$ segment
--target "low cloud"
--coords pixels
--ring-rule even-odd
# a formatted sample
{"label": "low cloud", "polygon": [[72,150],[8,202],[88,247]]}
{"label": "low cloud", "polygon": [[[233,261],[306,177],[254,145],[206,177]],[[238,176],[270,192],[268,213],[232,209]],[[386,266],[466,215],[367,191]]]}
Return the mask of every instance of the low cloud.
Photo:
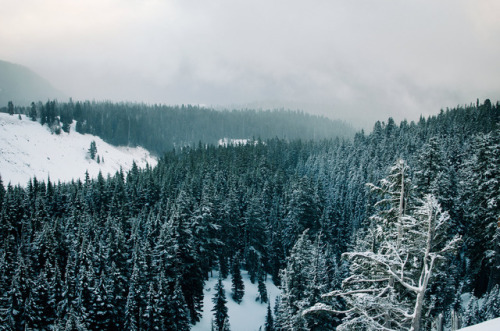
{"label": "low cloud", "polygon": [[442,108],[472,102],[477,98],[500,99],[500,44],[497,39],[500,34],[500,22],[494,14],[500,12],[500,5],[494,0],[394,1],[289,1],[214,1],[98,0],[78,1],[48,0],[0,1],[3,10],[0,14],[0,58],[29,66],[75,99],[102,99],[173,103],[198,103],[212,105],[262,105],[298,108],[358,122],[361,126],[370,126],[374,120],[388,118],[417,120],[419,115],[436,113]]}

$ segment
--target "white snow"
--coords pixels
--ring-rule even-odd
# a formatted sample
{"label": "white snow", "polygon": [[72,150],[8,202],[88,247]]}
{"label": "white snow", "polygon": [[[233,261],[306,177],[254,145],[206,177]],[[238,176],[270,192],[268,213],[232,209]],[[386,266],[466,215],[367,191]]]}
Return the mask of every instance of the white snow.
{"label": "white snow", "polygon": [[459,330],[464,331],[496,331],[500,330],[500,318],[496,318],[496,319],[491,320],[472,326],[467,327]]}
{"label": "white snow", "polygon": [[[47,126],[41,126],[39,122],[34,122],[24,115],[19,119],[17,114],[12,116],[4,113],[0,113],[0,175],[4,185],[11,184],[25,186],[31,177],[46,181],[49,176],[52,182],[63,181],[70,181],[78,178],[83,179],[87,170],[91,178],[96,178],[100,170],[105,178],[108,173],[112,175],[121,168],[125,171],[129,170],[135,160],[138,167],[143,168],[148,164],[154,167],[158,160],[142,147],[133,148],[113,146],[105,142],[99,137],[87,134],[83,135],[78,133],[74,130],[75,122],[71,128],[69,134],[62,131],[60,135],[51,132]],[[89,158],[88,150],[92,141],[96,141],[97,153],[104,162],[99,163]]]}
{"label": "white snow", "polygon": [[[262,325],[262,329],[264,329],[268,303],[261,303],[255,300],[258,294],[258,287],[257,283],[251,284],[248,272],[242,271],[242,275],[244,282],[244,296],[242,302],[238,305],[231,297],[231,274],[227,279],[223,280],[223,284],[227,301],[229,320],[231,330],[246,331],[257,331]],[[192,327],[191,331],[203,331],[210,330],[214,312],[211,311],[213,306],[212,299],[215,293],[214,288],[218,279],[218,272],[214,271],[212,276],[206,283],[204,289],[203,313],[201,321]],[[272,283],[270,275],[268,276],[266,283],[268,297],[271,303],[271,309],[274,310],[276,297],[280,294],[280,290]]]}
{"label": "white snow", "polygon": [[250,141],[250,139],[237,139],[223,138],[218,140],[218,146],[226,147],[231,146],[245,145],[249,143]]}

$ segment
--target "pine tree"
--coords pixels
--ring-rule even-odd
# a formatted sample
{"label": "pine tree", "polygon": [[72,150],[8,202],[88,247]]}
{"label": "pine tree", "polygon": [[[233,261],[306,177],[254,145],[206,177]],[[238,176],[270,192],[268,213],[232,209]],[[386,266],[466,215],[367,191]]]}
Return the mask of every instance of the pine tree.
{"label": "pine tree", "polygon": [[307,330],[306,321],[302,315],[302,311],[311,305],[308,298],[311,294],[311,286],[312,281],[311,274],[311,263],[314,259],[313,254],[313,246],[308,237],[308,230],[305,230],[299,237],[297,241],[293,247],[287,260],[287,267],[281,272],[281,298],[279,310],[276,316],[277,320],[280,320],[281,327],[285,329],[296,330]]}
{"label": "pine tree", "polygon": [[222,278],[225,279],[228,277],[229,273],[229,268],[227,258],[222,254],[220,254],[219,257],[219,272]]}
{"label": "pine tree", "polygon": [[474,296],[472,296],[469,301],[463,314],[462,321],[462,326],[465,327],[475,325],[481,323],[482,321],[480,317],[480,311],[478,303],[478,299]]}
{"label": "pine tree", "polygon": [[485,320],[489,320],[494,319],[500,317],[500,289],[498,285],[496,285],[488,294],[487,299],[483,302],[483,307],[485,307]]}
{"label": "pine tree", "polygon": [[12,101],[9,101],[8,104],[8,111],[9,115],[13,115],[14,113],[14,106]]}
{"label": "pine tree", "polygon": [[221,276],[219,275],[218,281],[214,289],[215,291],[214,297],[211,299],[214,305],[212,309],[214,313],[214,320],[215,330],[220,331],[224,331],[229,330],[229,326],[226,323],[229,317],[227,308],[226,304],[227,302]]}
{"label": "pine tree", "polygon": [[97,153],[97,149],[95,141],[92,141],[90,144],[89,151],[88,149],[89,156],[93,161],[96,157]]}
{"label": "pine tree", "polygon": [[258,297],[255,299],[260,301],[260,303],[267,303],[268,301],[268,297],[267,290],[263,273],[261,271],[261,273],[258,278]]}
{"label": "pine tree", "polygon": [[239,252],[233,257],[232,268],[231,266],[232,284],[232,297],[234,301],[238,303],[238,304],[242,302],[242,299],[244,295],[244,285],[241,273],[240,261],[240,257]]}
{"label": "pine tree", "polygon": [[175,330],[190,330],[190,322],[192,322],[192,318],[190,316],[190,312],[186,303],[181,286],[179,279],[175,284],[175,286],[172,293],[168,296],[169,310],[166,315],[170,317],[163,323],[169,327]]}
{"label": "pine tree", "polygon": [[34,102],[32,102],[31,105],[29,113],[29,116],[32,121],[36,121],[37,119],[37,113],[36,106]]}
{"label": "pine tree", "polygon": [[265,331],[274,331],[274,320],[270,304],[270,302],[269,301],[267,309],[266,320],[264,328]]}

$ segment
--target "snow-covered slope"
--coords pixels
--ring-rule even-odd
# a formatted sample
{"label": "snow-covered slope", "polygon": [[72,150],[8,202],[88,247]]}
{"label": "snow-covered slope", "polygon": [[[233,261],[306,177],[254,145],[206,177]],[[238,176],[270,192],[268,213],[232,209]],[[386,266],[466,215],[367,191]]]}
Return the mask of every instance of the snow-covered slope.
{"label": "snow-covered slope", "polygon": [[[247,272],[242,271],[245,289],[245,293],[242,302],[238,305],[231,297],[231,275],[223,281],[227,303],[229,317],[229,321],[231,330],[246,331],[258,331],[261,325],[263,329],[267,312],[267,304],[262,304],[254,299],[258,296],[258,289],[257,282],[254,284],[251,283]],[[206,283],[204,289],[203,313],[201,321],[192,327],[191,331],[202,331],[211,330],[211,323],[214,312],[211,311],[213,306],[212,299],[215,293],[214,288],[218,279],[218,272],[214,272],[212,277]],[[274,285],[269,276],[266,283],[267,293],[271,303],[271,308],[274,308],[276,297],[280,294],[280,290]]]}
{"label": "snow-covered slope", "polygon": [[462,331],[499,331],[500,329],[500,318],[496,318],[496,319],[491,320],[472,326],[461,329],[459,330]]}
{"label": "snow-covered slope", "polygon": [[[64,132],[59,135],[51,133],[47,126],[42,126],[23,115],[21,121],[17,114],[12,116],[0,112],[0,175],[4,184],[26,185],[30,178],[34,176],[38,179],[46,181],[49,176],[51,181],[68,181],[79,178],[83,179],[87,170],[92,178],[96,178],[100,170],[104,176],[113,174],[122,167],[124,171],[129,170],[134,160],[139,167],[145,167],[147,163],[152,166],[156,165],[157,161],[148,151],[142,148],[115,147],[106,143],[98,137],[90,135],[82,135],[76,132],[73,125],[69,134]],[[98,159],[105,161],[99,163],[95,160],[90,159],[88,152],[92,140],[96,142]]]}

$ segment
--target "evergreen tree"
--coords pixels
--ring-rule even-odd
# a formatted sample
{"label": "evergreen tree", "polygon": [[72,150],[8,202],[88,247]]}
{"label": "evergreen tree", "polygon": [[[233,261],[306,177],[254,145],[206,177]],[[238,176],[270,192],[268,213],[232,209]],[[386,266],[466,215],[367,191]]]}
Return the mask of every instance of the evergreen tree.
{"label": "evergreen tree", "polygon": [[168,299],[169,307],[169,312],[166,314],[170,317],[164,323],[166,326],[175,330],[190,330],[190,322],[192,322],[192,318],[190,316],[190,312],[186,303],[184,296],[183,291],[181,287],[180,281],[177,281],[174,288],[173,292],[169,295]]}
{"label": "evergreen tree", "polygon": [[88,151],[89,155],[89,156],[93,161],[96,157],[97,153],[97,149],[95,141],[93,141],[90,143],[90,147]]}
{"label": "evergreen tree", "polygon": [[229,317],[227,308],[226,304],[227,302],[221,276],[220,275],[218,281],[214,289],[215,291],[214,297],[211,299],[214,305],[212,309],[214,313],[214,322],[215,330],[222,331],[229,330],[229,325],[225,323],[227,323]]}
{"label": "evergreen tree", "polygon": [[485,312],[485,320],[489,320],[494,319],[500,317],[500,289],[498,285],[496,285],[488,294],[485,300],[484,301],[483,305]]}
{"label": "evergreen tree", "polygon": [[462,326],[465,327],[475,325],[481,323],[482,321],[480,317],[480,312],[478,303],[478,299],[474,296],[472,296],[469,301],[465,310],[463,314],[462,321]]}
{"label": "evergreen tree", "polygon": [[260,303],[267,303],[268,301],[268,297],[267,290],[263,273],[261,273],[258,278],[258,297],[255,299],[260,301]]}
{"label": "evergreen tree", "polygon": [[9,101],[8,104],[8,113],[9,115],[13,115],[14,113],[14,106],[12,101]]}
{"label": "evergreen tree", "polygon": [[274,325],[274,320],[270,304],[270,302],[268,302],[268,304],[266,316],[266,320],[264,328],[264,331],[273,331],[275,330]]}
{"label": "evergreen tree", "polygon": [[36,106],[34,102],[32,102],[31,105],[29,113],[29,116],[32,121],[36,121],[37,119],[37,113]]}
{"label": "evergreen tree", "polygon": [[231,266],[232,286],[232,297],[234,301],[238,303],[238,304],[242,302],[242,299],[244,295],[244,285],[241,273],[240,258],[239,252],[233,257],[232,268]]}

